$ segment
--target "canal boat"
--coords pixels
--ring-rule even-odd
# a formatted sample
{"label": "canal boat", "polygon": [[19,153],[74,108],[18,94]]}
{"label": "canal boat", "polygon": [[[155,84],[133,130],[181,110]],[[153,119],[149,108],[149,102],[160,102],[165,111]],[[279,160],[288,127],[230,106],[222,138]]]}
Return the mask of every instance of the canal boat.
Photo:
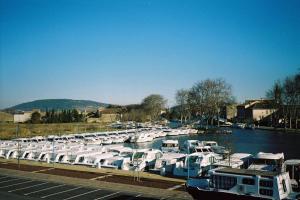
{"label": "canal boat", "polygon": [[211,199],[234,200],[254,200],[258,199],[261,200],[265,199],[266,200],[299,199],[299,194],[292,191],[291,183],[288,172],[275,172],[256,170],[241,169],[229,168],[218,168],[209,171],[209,178],[199,179],[189,179],[186,183],[186,188],[188,193],[192,195],[194,199]]}
{"label": "canal boat", "polygon": [[291,180],[291,183],[293,190],[300,192],[300,159],[292,159],[290,160],[286,160],[283,165],[283,170],[284,172],[288,172]]}
{"label": "canal boat", "polygon": [[284,153],[268,153],[260,152],[254,157],[253,162],[249,167],[249,169],[259,170],[272,171],[281,171],[284,160]]}
{"label": "canal boat", "polygon": [[247,169],[248,167],[252,162],[253,156],[252,154],[244,153],[235,153],[233,154],[232,154],[225,159],[223,160],[221,160],[213,164],[213,165],[215,168],[222,167],[227,167],[236,168]]}
{"label": "canal boat", "polygon": [[163,140],[162,143],[161,147],[161,151],[164,153],[169,152],[175,152],[175,153],[179,152],[179,145],[178,140]]}
{"label": "canal boat", "polygon": [[155,161],[155,163],[154,168],[149,171],[156,173],[160,173],[160,175],[172,174],[175,166],[176,162],[184,161],[186,156],[186,154],[170,152],[166,152],[168,153],[163,153],[163,156]]}
{"label": "canal boat", "polygon": [[212,168],[212,164],[219,160],[219,158],[214,153],[210,152],[196,152],[186,156],[184,160],[179,160],[181,161],[176,162],[173,172],[173,175],[177,176],[190,177],[196,177],[201,175],[205,173],[210,169]]}
{"label": "canal boat", "polygon": [[127,169],[135,171],[141,171],[148,170],[154,167],[155,163],[155,161],[163,156],[163,154],[160,150],[156,149],[136,149],[133,154],[131,158],[127,163],[125,161],[123,164],[123,168],[121,169]]}

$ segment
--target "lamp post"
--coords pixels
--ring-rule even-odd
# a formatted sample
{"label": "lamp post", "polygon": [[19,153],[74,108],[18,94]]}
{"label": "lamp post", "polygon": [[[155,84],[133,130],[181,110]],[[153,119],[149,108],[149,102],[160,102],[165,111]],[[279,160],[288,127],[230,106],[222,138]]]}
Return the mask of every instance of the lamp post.
{"label": "lamp post", "polygon": [[18,154],[18,158],[17,156],[18,162],[18,167],[20,170],[20,147],[19,132],[19,124],[17,124],[16,131],[17,144]]}

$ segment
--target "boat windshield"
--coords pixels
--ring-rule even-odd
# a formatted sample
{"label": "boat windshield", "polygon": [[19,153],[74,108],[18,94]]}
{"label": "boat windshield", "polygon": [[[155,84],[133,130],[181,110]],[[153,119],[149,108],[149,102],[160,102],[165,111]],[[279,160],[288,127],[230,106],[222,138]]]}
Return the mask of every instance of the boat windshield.
{"label": "boat windshield", "polygon": [[276,165],[281,162],[279,160],[267,159],[254,159],[253,164],[264,165]]}
{"label": "boat windshield", "polygon": [[201,162],[203,158],[202,157],[194,156],[190,156],[188,159],[188,165],[190,166],[194,166],[196,162],[197,163],[200,163]]}
{"label": "boat windshield", "polygon": [[144,152],[136,152],[134,155],[133,159],[139,159],[143,157],[144,156]]}

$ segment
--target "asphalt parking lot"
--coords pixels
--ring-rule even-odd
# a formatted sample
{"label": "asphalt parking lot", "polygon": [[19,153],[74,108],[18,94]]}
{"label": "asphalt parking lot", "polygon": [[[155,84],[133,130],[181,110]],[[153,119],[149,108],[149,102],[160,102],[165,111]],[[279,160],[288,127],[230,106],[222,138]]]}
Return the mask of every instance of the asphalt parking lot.
{"label": "asphalt parking lot", "polygon": [[34,199],[57,200],[109,200],[107,199],[114,200],[155,200],[158,198],[147,197],[137,193],[127,193],[119,191],[113,191],[96,188],[90,188],[86,187],[63,184],[49,182],[15,177],[9,176],[0,175],[0,192],[1,200],[16,200],[14,199],[22,200],[29,199],[34,200]]}

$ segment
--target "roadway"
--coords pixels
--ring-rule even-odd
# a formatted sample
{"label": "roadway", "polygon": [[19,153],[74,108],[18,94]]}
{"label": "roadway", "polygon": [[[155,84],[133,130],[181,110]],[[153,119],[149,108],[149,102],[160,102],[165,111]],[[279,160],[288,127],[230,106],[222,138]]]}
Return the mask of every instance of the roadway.
{"label": "roadway", "polygon": [[143,194],[135,193],[131,193],[120,191],[111,190],[96,188],[92,188],[80,186],[58,183],[30,179],[3,175],[0,175],[0,194],[1,200],[38,200],[36,199],[55,200],[59,199],[62,200],[125,200],[137,200],[141,199],[148,200],[155,200],[159,198],[143,196]]}

